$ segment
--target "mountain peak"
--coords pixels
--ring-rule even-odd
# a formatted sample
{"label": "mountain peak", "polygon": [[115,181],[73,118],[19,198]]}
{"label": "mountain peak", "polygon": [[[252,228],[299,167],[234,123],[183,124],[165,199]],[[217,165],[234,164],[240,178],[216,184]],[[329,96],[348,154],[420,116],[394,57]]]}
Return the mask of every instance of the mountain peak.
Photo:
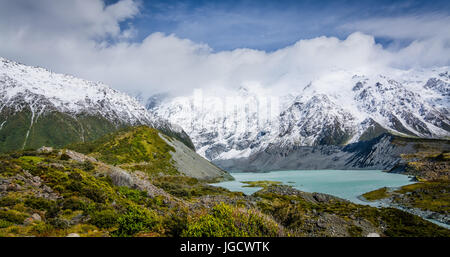
{"label": "mountain peak", "polygon": [[[188,103],[193,103],[194,97],[165,98],[156,108],[150,108],[151,111],[183,127],[191,137],[200,154],[211,160],[247,157],[252,153],[261,151],[274,144],[287,147],[325,145],[330,144],[339,145],[368,140],[382,132],[391,132],[399,135],[432,138],[445,138],[450,136],[449,102],[447,75],[448,66],[429,70],[411,71],[402,71],[392,70],[382,74],[368,74],[339,70],[333,71],[311,81],[298,92],[293,90],[268,104],[269,110],[262,108],[266,103],[260,99],[270,99],[274,95],[263,95],[270,90],[247,87],[231,90],[230,95],[247,96],[247,101],[236,107],[237,112],[224,113],[222,108],[218,108],[217,95],[214,101],[203,100],[202,108],[192,109]],[[238,100],[234,99],[233,105],[241,104]],[[265,115],[268,111],[272,115]]]}
{"label": "mountain peak", "polygon": [[134,98],[124,93],[118,91],[100,82],[94,82],[63,74],[54,73],[43,68],[27,66],[1,57],[0,69],[0,150],[3,151],[30,147],[35,148],[45,145],[60,147],[73,142],[90,140],[123,127],[137,125],[148,125],[178,138],[193,148],[189,138],[179,126],[174,125],[163,119],[152,114]]}

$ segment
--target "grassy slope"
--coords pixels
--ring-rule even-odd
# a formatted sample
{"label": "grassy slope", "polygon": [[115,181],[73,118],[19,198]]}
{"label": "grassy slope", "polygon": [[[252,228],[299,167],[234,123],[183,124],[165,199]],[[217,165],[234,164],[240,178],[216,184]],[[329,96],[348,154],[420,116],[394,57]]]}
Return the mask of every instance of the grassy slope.
{"label": "grassy slope", "polygon": [[164,174],[169,175],[174,175],[179,174],[174,165],[169,151],[176,151],[169,145],[160,138],[158,130],[144,126],[138,126],[113,133],[97,140],[85,143],[70,145],[67,147],[82,153],[91,155],[97,159],[109,164],[119,166],[127,170],[140,170],[152,175]]}
{"label": "grassy slope", "polygon": [[370,201],[374,201],[386,198],[390,196],[388,193],[388,188],[384,187],[382,188],[365,193],[362,195],[366,200]]}
{"label": "grassy slope", "polygon": [[169,174],[174,175],[179,173],[174,166],[171,158],[170,151],[175,151],[175,149],[167,144],[160,138],[158,130],[144,126],[137,127],[126,129],[113,133],[97,140],[91,142],[72,145],[67,146],[69,148],[82,153],[90,155],[106,163],[119,166],[128,170],[139,170],[144,171],[152,175],[159,174]]}
{"label": "grassy slope", "polygon": [[129,171],[139,170],[144,172],[151,177],[155,177],[163,175],[184,175],[198,178],[202,180],[217,181],[221,181],[230,177],[228,173],[218,168],[197,154],[182,143],[169,136],[161,134],[158,130],[145,126],[137,126],[124,129],[101,138],[92,142],[69,145],[68,148],[87,154],[97,159],[109,164],[114,165]]}
{"label": "grassy slope", "polygon": [[[45,154],[39,154],[35,152],[24,152],[0,157],[0,181],[15,185],[5,190],[1,190],[0,205],[0,236],[22,236],[26,235],[45,236],[64,236],[70,233],[78,233],[84,236],[102,236],[111,235],[122,236],[133,235],[138,232],[152,231],[155,235],[167,234],[169,229],[162,226],[166,218],[172,215],[161,199],[147,197],[147,193],[128,188],[114,186],[108,177],[102,176],[96,172],[96,166],[91,163],[78,162],[73,160],[63,160],[56,152]],[[29,218],[34,214],[39,215],[41,220]],[[159,215],[158,212],[165,212],[166,216]],[[132,225],[127,221],[133,220]]]}
{"label": "grassy slope", "polygon": [[46,113],[38,117],[34,117],[33,125],[31,126],[31,119],[32,115],[28,108],[16,113],[9,113],[8,110],[3,110],[0,114],[0,123],[6,121],[0,131],[0,152],[4,152],[23,149],[35,149],[44,146],[62,147],[66,144],[97,139],[102,136],[113,131],[117,130],[114,124],[101,117],[86,115],[79,115],[75,117],[58,112],[52,112]]}

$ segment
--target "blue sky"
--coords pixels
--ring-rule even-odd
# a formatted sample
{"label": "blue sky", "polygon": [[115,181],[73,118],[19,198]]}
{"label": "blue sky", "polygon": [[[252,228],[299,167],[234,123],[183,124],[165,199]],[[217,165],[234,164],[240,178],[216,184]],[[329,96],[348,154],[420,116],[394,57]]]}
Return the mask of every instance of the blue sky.
{"label": "blue sky", "polygon": [[[135,40],[140,41],[153,32],[163,32],[167,34],[174,34],[179,37],[186,38],[198,43],[206,43],[216,51],[240,48],[248,48],[271,51],[290,45],[301,39],[307,39],[322,36],[335,36],[342,39],[355,31],[341,27],[346,24],[357,23],[358,21],[376,18],[412,16],[428,14],[450,14],[450,1],[394,1],[390,0],[356,1],[329,1],[325,0],[317,1],[248,0],[206,1],[199,0],[185,1],[163,0],[165,1],[141,1],[141,12],[135,17],[120,24],[126,28],[131,22],[138,32]],[[375,40],[385,46],[393,42],[394,38],[379,36]],[[395,42],[404,45],[409,43],[413,38],[397,40]],[[113,3],[117,1],[107,1]]]}

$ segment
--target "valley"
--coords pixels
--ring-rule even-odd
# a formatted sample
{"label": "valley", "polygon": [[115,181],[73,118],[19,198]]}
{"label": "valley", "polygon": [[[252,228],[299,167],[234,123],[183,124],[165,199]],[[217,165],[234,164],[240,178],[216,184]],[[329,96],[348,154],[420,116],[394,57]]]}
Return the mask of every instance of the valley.
{"label": "valley", "polygon": [[228,237],[239,236],[262,237],[343,237],[390,236],[413,237],[450,236],[450,230],[428,220],[448,224],[449,139],[448,94],[449,77],[445,67],[392,76],[379,75],[355,76],[347,71],[338,71],[342,92],[324,90],[320,79],[277,99],[279,106],[261,118],[262,99],[268,97],[257,88],[241,88],[236,92],[230,92],[233,103],[231,112],[224,111],[217,98],[201,97],[199,102],[189,97],[153,96],[145,104],[100,82],[93,82],[0,58],[0,236],[11,237],[39,236],[122,237]]}
{"label": "valley", "polygon": [[[171,150],[168,145],[149,134],[152,130],[139,127],[131,131],[137,141],[130,141],[127,132],[102,139],[105,143],[94,149],[87,144],[84,149],[91,149],[87,155],[70,150],[45,148],[32,151],[21,151],[0,155],[0,235],[5,236],[210,236],[366,236],[371,233],[383,236],[450,236],[449,231],[414,215],[391,208],[378,208],[353,203],[327,194],[302,192],[285,185],[270,184],[250,196],[209,185],[210,177],[196,178],[183,174],[172,165],[161,165],[158,173],[140,166],[172,163],[166,151]],[[150,165],[138,151],[125,152],[121,150],[137,143],[137,149],[144,150],[148,144],[154,145],[161,150]],[[136,170],[135,162],[139,160],[140,170]],[[83,149],[83,144],[72,148]]]}

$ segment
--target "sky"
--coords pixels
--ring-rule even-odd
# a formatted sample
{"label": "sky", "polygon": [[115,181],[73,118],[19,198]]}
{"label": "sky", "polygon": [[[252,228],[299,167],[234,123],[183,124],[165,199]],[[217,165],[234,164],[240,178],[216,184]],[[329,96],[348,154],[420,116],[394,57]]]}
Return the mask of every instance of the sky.
{"label": "sky", "polygon": [[325,1],[278,1],[258,0],[248,1],[226,0],[193,1],[95,0],[0,0],[0,56],[29,65],[44,67],[56,72],[65,73],[91,80],[104,82],[114,88],[133,94],[141,93],[144,98],[156,93],[167,92],[176,95],[190,94],[194,88],[237,88],[243,85],[254,84],[284,92],[300,86],[332,70],[344,69],[362,73],[379,73],[389,69],[411,69],[450,65],[450,1]]}

